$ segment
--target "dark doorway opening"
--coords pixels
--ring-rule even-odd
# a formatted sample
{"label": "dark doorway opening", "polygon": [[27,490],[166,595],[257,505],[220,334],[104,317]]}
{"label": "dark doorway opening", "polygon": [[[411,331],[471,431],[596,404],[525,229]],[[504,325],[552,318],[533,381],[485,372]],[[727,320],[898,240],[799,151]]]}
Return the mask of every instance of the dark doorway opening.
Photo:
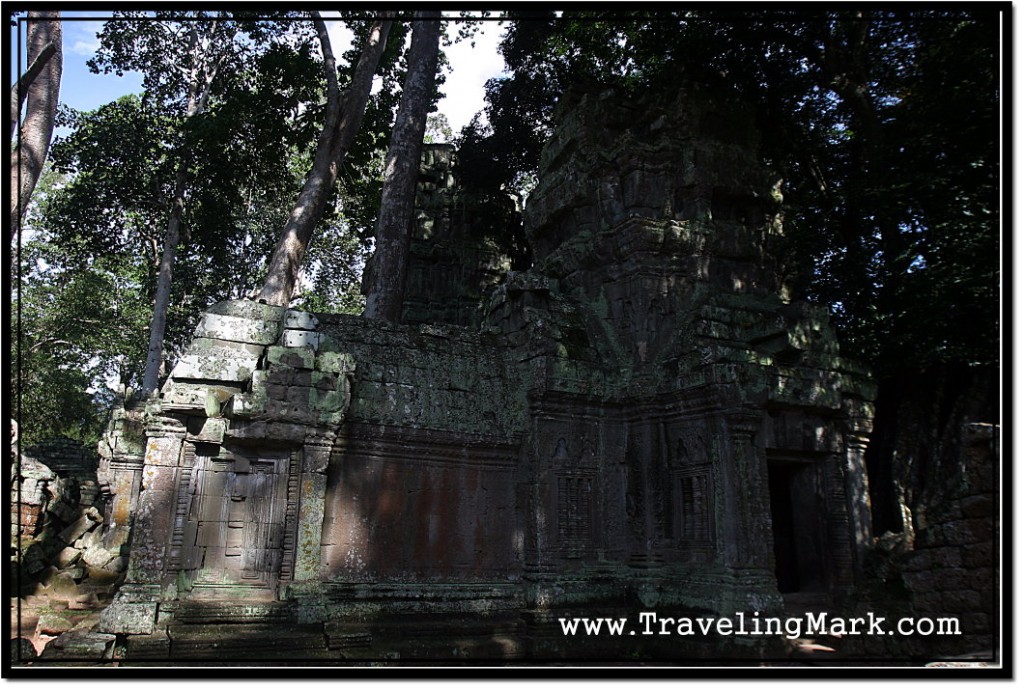
{"label": "dark doorway opening", "polygon": [[810,462],[770,460],[768,464],[768,477],[775,562],[775,572],[780,593],[808,592],[821,591],[824,586],[824,545],[823,526],[824,506],[816,463]]}
{"label": "dark doorway opening", "polygon": [[796,592],[800,590],[799,566],[794,528],[792,500],[790,486],[790,473],[784,464],[768,462],[768,474],[775,563],[775,572],[780,593]]}

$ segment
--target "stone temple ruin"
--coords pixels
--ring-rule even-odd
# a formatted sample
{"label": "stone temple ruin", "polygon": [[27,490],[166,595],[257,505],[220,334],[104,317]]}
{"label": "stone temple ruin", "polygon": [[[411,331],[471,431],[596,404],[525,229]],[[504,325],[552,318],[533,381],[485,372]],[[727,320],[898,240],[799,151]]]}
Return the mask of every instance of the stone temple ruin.
{"label": "stone temple ruin", "polygon": [[318,660],[599,659],[768,654],[767,643],[725,638],[584,640],[561,633],[559,616],[632,617],[641,610],[683,614],[779,613],[791,592],[831,608],[849,596],[870,535],[863,452],[870,429],[872,389],[864,369],[839,356],[825,308],[782,298],[772,254],[781,232],[778,194],[758,159],[756,134],[744,107],[711,90],[689,87],[667,99],[631,103],[611,91],[568,96],[522,219],[533,265],[511,272],[513,257],[490,237],[517,219],[512,205],[481,215],[480,202],[455,194],[449,148],[428,147],[404,323],[397,326],[345,315],[311,314],[245,301],[219,302],[202,315],[189,349],[145,411],[123,412],[112,426],[100,471],[112,491],[106,527],[128,555],[127,577],[97,630],[116,636],[127,660]]}

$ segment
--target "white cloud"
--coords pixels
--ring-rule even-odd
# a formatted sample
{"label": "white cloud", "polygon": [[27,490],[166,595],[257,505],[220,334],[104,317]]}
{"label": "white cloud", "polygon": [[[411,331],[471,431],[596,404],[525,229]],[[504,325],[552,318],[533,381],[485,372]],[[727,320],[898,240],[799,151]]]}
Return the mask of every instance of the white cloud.
{"label": "white cloud", "polygon": [[487,80],[503,73],[505,65],[498,48],[505,30],[497,21],[482,22],[482,28],[470,44],[470,40],[464,40],[445,49],[451,69],[442,88],[446,96],[439,103],[438,108],[448,119],[453,131],[457,134],[484,106],[484,85]]}
{"label": "white cloud", "polygon": [[94,37],[92,41],[76,40],[71,49],[76,54],[88,57],[92,57],[100,46],[99,40]]}
{"label": "white cloud", "polygon": [[322,12],[324,18],[331,44],[331,48],[336,60],[340,60],[340,56],[352,47],[354,35],[344,22],[338,21],[331,21],[331,16],[339,14],[334,12]]}
{"label": "white cloud", "polygon": [[92,57],[100,46],[100,42],[97,34],[103,28],[104,22],[91,21],[89,22],[67,22],[75,27],[76,39],[72,44],[71,51],[76,54],[87,57]]}
{"label": "white cloud", "polygon": [[[463,40],[444,49],[450,65],[442,90],[446,96],[438,103],[438,110],[446,116],[454,133],[458,134],[484,106],[484,85],[487,80],[503,73],[504,65],[498,46],[504,34],[505,28],[495,21],[485,21],[473,39]],[[339,15],[335,12],[322,12],[336,59],[352,46],[353,34],[342,21],[336,19]],[[454,37],[457,26],[451,25],[448,33]],[[380,79],[374,81],[374,93],[380,88]],[[407,35],[406,43],[411,39]]]}

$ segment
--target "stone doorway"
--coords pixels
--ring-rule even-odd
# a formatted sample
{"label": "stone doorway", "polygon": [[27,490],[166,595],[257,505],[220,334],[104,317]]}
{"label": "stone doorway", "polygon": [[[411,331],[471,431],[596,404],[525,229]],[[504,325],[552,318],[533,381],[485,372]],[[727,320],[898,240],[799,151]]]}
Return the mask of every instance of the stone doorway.
{"label": "stone doorway", "polygon": [[783,594],[802,592],[821,592],[825,590],[824,527],[824,504],[817,464],[813,462],[776,459],[768,459],[768,476],[776,575],[779,591]]}
{"label": "stone doorway", "polygon": [[286,454],[271,457],[265,454],[250,458],[237,454],[232,458],[204,456],[198,450],[188,491],[186,517],[182,545],[182,574],[193,595],[202,595],[204,590],[237,587],[274,590],[281,572],[287,493],[289,459]]}

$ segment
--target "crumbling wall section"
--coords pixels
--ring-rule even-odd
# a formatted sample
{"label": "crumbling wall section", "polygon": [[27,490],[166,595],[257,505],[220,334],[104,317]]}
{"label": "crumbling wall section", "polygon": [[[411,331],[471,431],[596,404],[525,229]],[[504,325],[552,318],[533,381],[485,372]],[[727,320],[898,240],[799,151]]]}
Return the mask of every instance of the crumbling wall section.
{"label": "crumbling wall section", "polygon": [[963,431],[958,478],[941,501],[934,502],[926,525],[919,525],[912,550],[903,557],[902,579],[910,593],[914,615],[936,619],[954,617],[959,621],[960,635],[926,637],[918,641],[923,650],[933,654],[991,653],[995,648],[995,614],[999,609],[996,595],[999,563],[998,504],[998,427],[988,424],[967,424]]}

